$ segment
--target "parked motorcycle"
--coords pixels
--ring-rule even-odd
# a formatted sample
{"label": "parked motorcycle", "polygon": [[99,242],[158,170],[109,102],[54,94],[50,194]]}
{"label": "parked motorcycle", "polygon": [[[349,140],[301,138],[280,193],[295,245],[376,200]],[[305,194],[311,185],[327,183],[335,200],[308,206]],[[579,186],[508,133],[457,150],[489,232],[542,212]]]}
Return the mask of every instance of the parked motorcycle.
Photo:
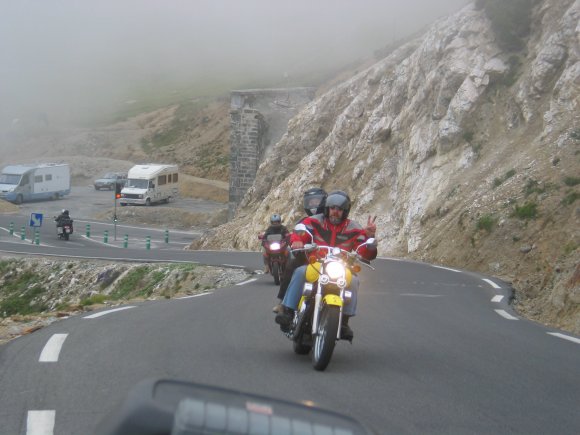
{"label": "parked motorcycle", "polygon": [[57,235],[59,239],[69,240],[70,236],[73,232],[73,219],[62,219],[62,217],[60,223],[55,216],[55,220],[57,223]]}
{"label": "parked motorcycle", "polygon": [[279,285],[284,274],[288,255],[288,250],[287,248],[288,244],[287,240],[283,238],[281,234],[269,234],[265,240],[262,234],[257,237],[262,241],[268,257],[270,272],[274,278],[274,284]]}
{"label": "parked motorcycle", "polygon": [[[298,354],[307,354],[312,350],[312,362],[315,369],[320,371],[325,370],[331,359],[337,341],[340,340],[343,306],[349,303],[352,297],[352,292],[347,289],[351,282],[352,276],[360,272],[362,264],[374,270],[357,252],[363,245],[374,244],[375,239],[371,238],[359,246],[356,252],[350,252],[337,247],[319,246],[313,243],[305,245],[304,248],[294,251],[318,252],[318,256],[311,256],[306,271],[306,280],[301,298],[289,331],[285,333],[293,342],[294,351]],[[294,231],[305,231],[309,233],[303,224],[298,224]]]}

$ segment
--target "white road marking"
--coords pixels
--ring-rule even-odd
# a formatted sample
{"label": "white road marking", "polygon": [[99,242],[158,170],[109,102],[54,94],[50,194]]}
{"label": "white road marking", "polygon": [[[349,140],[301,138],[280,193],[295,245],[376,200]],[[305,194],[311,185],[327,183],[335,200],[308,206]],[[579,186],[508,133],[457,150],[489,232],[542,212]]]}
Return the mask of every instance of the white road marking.
{"label": "white road marking", "polygon": [[26,435],[51,435],[54,433],[55,417],[55,410],[35,410],[33,411],[28,411],[27,420]]}
{"label": "white road marking", "polygon": [[135,308],[135,306],[124,306],[126,307],[122,307],[104,311],[98,313],[83,317],[83,319],[92,319],[96,318],[115,312],[125,310],[132,308]]}
{"label": "white road marking", "polygon": [[45,345],[40,355],[39,362],[57,362],[61,350],[64,342],[68,335],[69,334],[54,334],[48,341]]}
{"label": "white road marking", "polygon": [[458,273],[462,273],[460,271],[450,268],[441,266],[433,265],[433,267],[446,270]]}
{"label": "white road marking", "polygon": [[567,340],[575,343],[580,344],[580,339],[562,334],[560,333],[548,333],[546,334],[550,335]]}
{"label": "white road marking", "polygon": [[501,287],[499,286],[494,282],[488,279],[483,279],[483,281],[484,281],[491,285],[492,287],[496,289],[500,289]]}
{"label": "white road marking", "polygon": [[491,300],[491,302],[499,303],[500,302],[503,300],[504,296],[500,295],[498,295],[494,296]]}
{"label": "white road marking", "polygon": [[245,267],[241,265],[227,264],[222,264],[222,266],[228,267],[243,268]]}
{"label": "white road marking", "polygon": [[203,293],[192,295],[176,298],[177,299],[188,299],[202,296],[207,295],[212,293],[210,292],[207,292]]}
{"label": "white road marking", "polygon": [[518,318],[511,315],[504,310],[502,310],[496,309],[495,312],[506,319],[511,320],[519,320]]}
{"label": "white road marking", "polygon": [[257,278],[252,278],[254,279],[250,279],[246,281],[241,282],[236,284],[238,286],[244,285],[252,282],[257,281]]}
{"label": "white road marking", "polygon": [[405,294],[400,294],[400,296],[407,296],[418,297],[435,298],[440,297],[443,295],[426,294],[408,293],[403,293]]}

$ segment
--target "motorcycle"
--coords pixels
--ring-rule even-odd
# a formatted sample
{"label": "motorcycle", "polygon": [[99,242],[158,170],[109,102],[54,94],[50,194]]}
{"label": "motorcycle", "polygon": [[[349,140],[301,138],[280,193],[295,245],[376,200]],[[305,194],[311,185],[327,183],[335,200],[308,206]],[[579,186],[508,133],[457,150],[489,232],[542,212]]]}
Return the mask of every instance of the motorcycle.
{"label": "motorcycle", "polygon": [[[352,276],[360,272],[362,264],[374,270],[358,253],[361,247],[365,245],[374,244],[375,238],[370,238],[358,247],[354,253],[337,247],[319,246],[313,243],[305,245],[302,249],[292,250],[309,252],[316,251],[322,254],[322,258],[311,256],[306,271],[306,280],[301,298],[292,323],[285,334],[293,341],[294,353],[307,355],[312,349],[312,361],[314,369],[321,371],[325,370],[331,359],[336,343],[340,338],[343,307],[351,301],[352,292],[347,289],[351,282]],[[294,231],[304,231],[311,235],[303,224],[298,224]]]}
{"label": "motorcycle", "polygon": [[269,260],[269,269],[271,274],[274,278],[274,284],[279,285],[284,274],[288,255],[287,245],[288,246],[287,240],[283,238],[281,234],[269,234],[265,240],[263,235],[259,235],[258,237],[262,242]]}
{"label": "motorcycle", "polygon": [[71,219],[66,220],[64,219],[59,223],[56,217],[54,221],[57,221],[57,235],[59,239],[69,240],[70,236],[73,232],[73,220]]}

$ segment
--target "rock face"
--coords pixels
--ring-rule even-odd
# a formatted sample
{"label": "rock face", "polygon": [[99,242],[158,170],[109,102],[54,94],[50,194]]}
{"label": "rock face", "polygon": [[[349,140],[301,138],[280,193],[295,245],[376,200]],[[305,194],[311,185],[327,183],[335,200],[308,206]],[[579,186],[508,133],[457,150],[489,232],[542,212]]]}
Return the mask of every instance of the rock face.
{"label": "rock face", "polygon": [[436,22],[424,35],[398,48],[384,59],[317,98],[289,122],[287,132],[260,165],[256,180],[241,202],[235,218],[204,238],[198,247],[258,249],[256,234],[265,228],[271,213],[281,213],[289,226],[303,215],[300,195],[311,186],[347,190],[353,199],[352,218],[365,219],[367,214],[377,215],[379,249],[380,255],[409,257],[488,273],[513,282],[518,308],[529,317],[580,333],[580,233],[580,179],[580,0],[543,0],[534,5],[526,48],[516,53],[502,52],[485,12],[470,4],[456,14]]}

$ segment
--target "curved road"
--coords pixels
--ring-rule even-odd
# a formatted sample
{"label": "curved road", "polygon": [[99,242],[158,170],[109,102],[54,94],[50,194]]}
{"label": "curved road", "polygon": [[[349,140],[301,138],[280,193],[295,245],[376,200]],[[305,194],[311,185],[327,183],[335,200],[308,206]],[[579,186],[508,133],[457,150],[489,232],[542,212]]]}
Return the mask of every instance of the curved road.
{"label": "curved road", "polygon": [[[321,373],[313,370],[308,356],[294,355],[290,342],[277,330],[271,311],[277,289],[269,275],[188,299],[151,301],[125,306],[120,310],[74,316],[0,347],[0,434],[87,434],[124,399],[129,389],[144,378],[173,377],[299,401],[306,400],[353,416],[376,429],[378,433],[505,434],[580,434],[580,338],[521,319],[508,308],[509,289],[499,281],[467,272],[393,259],[377,259],[375,271],[363,270],[357,317],[351,322],[356,335],[353,344],[339,342],[327,371]],[[81,238],[78,244],[63,243],[46,246],[23,242],[3,231],[0,235],[0,250],[13,252],[166,261],[192,261],[258,270],[262,262],[258,253],[182,251],[177,245],[156,243],[151,250],[113,247]]]}

